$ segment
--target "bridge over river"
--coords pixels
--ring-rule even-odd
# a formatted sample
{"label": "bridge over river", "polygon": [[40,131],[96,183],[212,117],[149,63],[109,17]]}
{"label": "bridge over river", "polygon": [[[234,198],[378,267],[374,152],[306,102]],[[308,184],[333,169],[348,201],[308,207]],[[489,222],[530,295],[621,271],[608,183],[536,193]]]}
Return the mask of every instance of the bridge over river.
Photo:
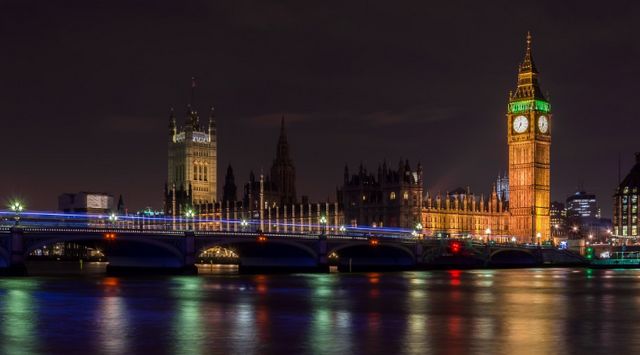
{"label": "bridge over river", "polygon": [[103,250],[109,261],[108,272],[122,272],[195,273],[199,256],[214,247],[227,248],[238,256],[240,272],[328,272],[330,263],[335,263],[340,271],[383,270],[401,270],[439,268],[502,267],[518,267],[552,265],[576,265],[585,262],[580,256],[549,246],[494,242],[468,236],[440,238],[397,228],[373,228],[343,227],[331,228],[322,225],[296,232],[263,232],[248,220],[229,221],[213,226],[206,222],[183,219],[169,221],[163,218],[135,220],[139,217],[84,215],[79,216],[55,213],[27,212],[19,214],[0,212],[0,274],[26,274],[25,260],[33,251],[61,242],[73,242]]}

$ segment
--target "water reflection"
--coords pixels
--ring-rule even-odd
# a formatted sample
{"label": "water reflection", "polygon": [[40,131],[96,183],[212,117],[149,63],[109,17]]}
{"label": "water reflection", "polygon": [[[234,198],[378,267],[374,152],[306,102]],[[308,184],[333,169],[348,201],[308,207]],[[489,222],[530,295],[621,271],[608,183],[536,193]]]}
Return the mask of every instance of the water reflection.
{"label": "water reflection", "polygon": [[98,313],[96,316],[97,322],[98,335],[101,346],[101,351],[108,354],[123,354],[129,351],[128,337],[129,335],[129,328],[128,313],[125,299],[118,295],[120,291],[119,284],[119,279],[111,277],[104,279],[102,283],[103,289],[103,296],[99,304]]}
{"label": "water reflection", "polygon": [[33,293],[37,288],[38,284],[38,280],[20,279],[9,279],[7,280],[0,280],[0,301],[2,313],[0,316],[0,321],[2,324],[2,334],[0,334],[0,345],[1,353],[6,354],[17,354],[34,353],[38,347],[38,342],[36,324],[38,313],[38,305],[34,298]]}
{"label": "water reflection", "polygon": [[175,301],[175,319],[172,333],[175,338],[174,345],[174,353],[180,353],[200,354],[205,352],[203,346],[206,341],[206,330],[203,326],[202,317],[202,305],[203,279],[195,277],[177,277],[172,279],[175,285],[172,289],[172,294]]}
{"label": "water reflection", "polygon": [[123,278],[33,278],[0,280],[0,353],[35,353],[52,348],[61,353],[103,353],[122,354],[138,352],[153,353],[322,353],[341,354],[370,352],[396,354],[441,353],[457,354],[476,353],[636,353],[640,351],[640,341],[636,337],[640,327],[636,319],[640,309],[640,270],[595,270],[588,273],[581,269],[522,269],[517,270],[441,271],[424,272],[293,275],[220,275],[141,279]]}

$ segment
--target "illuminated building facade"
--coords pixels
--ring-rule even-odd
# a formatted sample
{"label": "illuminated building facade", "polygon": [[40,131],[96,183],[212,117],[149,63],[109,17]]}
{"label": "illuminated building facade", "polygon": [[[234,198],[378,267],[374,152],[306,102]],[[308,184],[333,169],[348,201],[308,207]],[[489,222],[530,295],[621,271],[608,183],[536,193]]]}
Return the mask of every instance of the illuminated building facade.
{"label": "illuminated building facade", "polygon": [[551,237],[550,224],[550,157],[552,117],[550,104],[543,94],[538,82],[538,72],[534,63],[531,48],[531,37],[528,33],[526,50],[524,59],[519,68],[517,90],[509,94],[509,102],[507,112],[507,131],[509,154],[509,209],[510,213],[509,230],[520,242],[531,242],[546,241]]}
{"label": "illuminated building facade", "polygon": [[508,241],[508,229],[509,215],[506,204],[499,197],[495,185],[489,199],[485,201],[484,196],[477,197],[467,189],[448,193],[443,197],[438,194],[435,198],[427,196],[422,211],[422,219],[423,233],[432,236],[464,237],[469,236],[477,236],[500,240]]}
{"label": "illuminated building facade", "polygon": [[414,228],[421,220],[421,215],[423,199],[423,175],[422,166],[418,164],[416,170],[412,170],[408,161],[400,161],[397,170],[388,167],[386,162],[379,166],[376,174],[368,172],[364,166],[360,166],[357,174],[349,175],[349,168],[345,166],[343,187],[338,190],[338,199],[342,202],[345,218],[348,225],[357,226],[383,227],[388,226],[408,228]]}
{"label": "illuminated building facade", "polygon": [[640,194],[640,153],[636,153],[636,163],[628,174],[618,186],[614,195],[613,222],[613,235],[617,237],[628,238],[630,237],[637,238],[639,234],[639,221],[638,201]]}
{"label": "illuminated building facade", "polygon": [[[183,127],[178,127],[173,110],[171,112],[169,122],[168,151],[168,168],[167,183],[165,187],[165,211],[167,215],[179,216],[189,209],[214,203],[217,199],[217,148],[216,125],[213,108],[211,108],[208,125],[202,127],[198,113],[189,105],[187,109],[185,122]],[[207,209],[202,206],[197,209]]]}

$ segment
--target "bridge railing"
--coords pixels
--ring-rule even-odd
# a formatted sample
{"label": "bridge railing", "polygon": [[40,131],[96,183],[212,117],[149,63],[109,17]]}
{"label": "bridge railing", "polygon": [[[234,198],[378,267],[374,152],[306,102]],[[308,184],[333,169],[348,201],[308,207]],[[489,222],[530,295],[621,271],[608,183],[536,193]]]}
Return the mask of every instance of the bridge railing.
{"label": "bridge railing", "polygon": [[93,214],[78,214],[51,212],[28,211],[18,214],[8,211],[0,211],[0,231],[7,231],[15,227],[33,231],[66,231],[70,232],[93,231],[138,233],[157,232],[173,234],[195,233],[202,236],[213,235],[246,235],[267,234],[288,237],[295,237],[308,236],[312,237],[327,236],[334,238],[377,238],[416,239],[415,231],[399,228],[380,228],[345,226],[335,226],[324,224],[307,224],[287,223],[270,221],[273,231],[263,233],[259,227],[265,223],[255,220],[227,220],[198,218],[174,217],[122,216]]}

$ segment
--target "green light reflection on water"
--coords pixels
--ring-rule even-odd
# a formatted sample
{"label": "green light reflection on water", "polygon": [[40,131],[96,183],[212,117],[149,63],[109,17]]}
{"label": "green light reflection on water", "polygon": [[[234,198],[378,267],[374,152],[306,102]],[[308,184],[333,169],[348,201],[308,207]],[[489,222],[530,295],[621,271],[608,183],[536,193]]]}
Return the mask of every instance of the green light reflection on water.
{"label": "green light reflection on water", "polygon": [[311,322],[309,330],[311,342],[311,352],[317,354],[340,353],[351,353],[351,341],[335,341],[338,339],[350,339],[352,326],[351,321],[351,315],[348,304],[342,304],[339,295],[339,275],[331,274],[311,274],[305,276],[313,293],[311,300],[313,310]]}
{"label": "green light reflection on water", "polygon": [[34,300],[33,292],[38,286],[38,281],[33,279],[7,279],[5,280],[0,280],[0,300],[1,308],[0,321],[2,324],[2,332],[0,335],[0,349],[2,354],[26,354],[36,352],[38,345],[38,340],[35,334],[37,312]]}
{"label": "green light reflection on water", "polygon": [[179,353],[200,354],[206,352],[202,347],[206,342],[206,336],[202,318],[203,279],[198,277],[190,276],[173,277],[172,295],[175,299],[176,315],[176,319],[173,323],[174,327],[173,333],[176,339],[174,353]]}

